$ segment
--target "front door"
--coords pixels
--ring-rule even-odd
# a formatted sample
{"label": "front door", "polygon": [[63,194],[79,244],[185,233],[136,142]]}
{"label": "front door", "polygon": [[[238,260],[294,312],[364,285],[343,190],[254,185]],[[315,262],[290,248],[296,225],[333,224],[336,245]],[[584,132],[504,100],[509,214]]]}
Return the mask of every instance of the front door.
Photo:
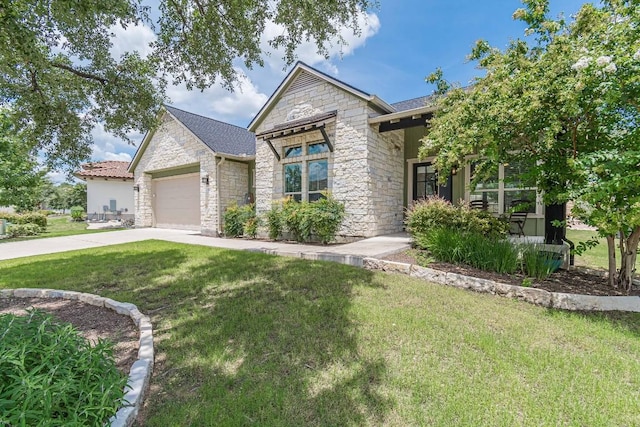
{"label": "front door", "polygon": [[413,200],[417,200],[432,196],[438,196],[445,199],[445,200],[452,201],[452,177],[449,176],[445,185],[439,185],[438,180],[438,173],[434,165],[428,161],[423,163],[417,163],[413,165]]}

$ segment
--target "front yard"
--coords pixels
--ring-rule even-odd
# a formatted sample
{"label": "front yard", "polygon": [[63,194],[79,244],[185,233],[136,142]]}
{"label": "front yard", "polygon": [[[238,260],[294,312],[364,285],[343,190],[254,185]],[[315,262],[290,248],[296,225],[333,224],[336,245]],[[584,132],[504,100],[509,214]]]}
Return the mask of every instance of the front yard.
{"label": "front yard", "polygon": [[47,228],[45,232],[36,236],[21,237],[13,238],[0,238],[0,244],[4,242],[11,242],[44,238],[68,236],[75,235],[96,233],[108,231],[115,231],[112,229],[87,229],[87,221],[71,221],[71,217],[68,215],[63,215],[59,216],[51,216],[47,218]]}
{"label": "front yard", "polygon": [[142,420],[145,426],[212,425],[356,425],[583,426],[640,425],[640,314],[587,314],[553,311],[510,300],[430,284],[404,276],[379,273],[332,263],[317,262],[154,241],[0,262],[0,287],[40,287],[79,290],[137,304],[141,311],[151,316],[155,329],[156,364]]}

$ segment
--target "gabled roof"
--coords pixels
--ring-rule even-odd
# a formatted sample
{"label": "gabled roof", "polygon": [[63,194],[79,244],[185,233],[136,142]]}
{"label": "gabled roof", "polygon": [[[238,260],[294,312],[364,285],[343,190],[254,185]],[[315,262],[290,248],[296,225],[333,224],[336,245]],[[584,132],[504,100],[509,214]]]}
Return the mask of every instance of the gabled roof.
{"label": "gabled roof", "polygon": [[[160,113],[161,115],[163,110],[180,123],[199,140],[216,154],[233,156],[242,158],[255,156],[255,135],[244,128],[200,115],[182,110],[172,106],[164,105]],[[133,171],[154,133],[149,131],[145,136],[132,161],[129,170]]]}
{"label": "gabled roof", "polygon": [[289,73],[250,123],[247,129],[254,131],[277,102],[281,95],[283,95],[291,84],[301,73],[306,72],[319,78],[357,97],[373,104],[384,113],[395,112],[394,108],[375,95],[367,93],[331,76],[320,71],[300,61],[298,61]]}
{"label": "gabled roof", "polygon": [[99,162],[92,162],[81,165],[81,170],[73,175],[79,178],[84,179],[98,177],[102,178],[125,179],[133,179],[133,174],[127,171],[130,162],[124,161],[101,161]]}
{"label": "gabled roof", "polygon": [[165,109],[173,116],[185,126],[199,139],[216,153],[238,156],[251,156],[255,155],[255,135],[244,128],[189,112],[167,105],[165,105]]}

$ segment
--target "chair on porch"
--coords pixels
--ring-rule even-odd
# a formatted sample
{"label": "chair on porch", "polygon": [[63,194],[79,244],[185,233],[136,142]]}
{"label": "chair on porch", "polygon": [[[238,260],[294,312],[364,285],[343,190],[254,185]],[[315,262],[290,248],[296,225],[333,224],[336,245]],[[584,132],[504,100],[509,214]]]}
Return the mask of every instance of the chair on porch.
{"label": "chair on porch", "polygon": [[480,199],[482,200],[472,200],[470,203],[470,208],[473,209],[488,211],[488,200],[484,200]]}
{"label": "chair on porch", "polygon": [[528,215],[528,207],[531,201],[525,200],[512,200],[509,218],[509,223],[510,227],[509,232],[512,235],[518,235],[520,238],[525,236],[524,228]]}

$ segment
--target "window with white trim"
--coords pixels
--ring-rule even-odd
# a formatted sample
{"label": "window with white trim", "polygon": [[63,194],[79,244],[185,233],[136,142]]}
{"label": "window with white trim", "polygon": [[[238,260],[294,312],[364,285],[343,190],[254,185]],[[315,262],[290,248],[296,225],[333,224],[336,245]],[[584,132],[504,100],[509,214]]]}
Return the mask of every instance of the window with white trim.
{"label": "window with white trim", "polygon": [[283,190],[285,197],[291,197],[297,201],[316,201],[323,197],[323,192],[329,189],[329,147],[324,141],[315,141],[310,143],[287,146],[283,147],[283,179],[284,183]]}
{"label": "window with white trim", "polygon": [[536,187],[523,187],[521,182],[518,178],[522,171],[521,165],[515,163],[499,165],[498,172],[477,183],[476,188],[470,192],[470,183],[473,178],[476,166],[473,161],[466,169],[465,179],[467,191],[466,198],[469,202],[482,200],[488,211],[497,214],[501,214],[508,213],[512,207],[517,206],[519,210],[526,209],[530,214],[537,215],[543,215],[541,199]]}

